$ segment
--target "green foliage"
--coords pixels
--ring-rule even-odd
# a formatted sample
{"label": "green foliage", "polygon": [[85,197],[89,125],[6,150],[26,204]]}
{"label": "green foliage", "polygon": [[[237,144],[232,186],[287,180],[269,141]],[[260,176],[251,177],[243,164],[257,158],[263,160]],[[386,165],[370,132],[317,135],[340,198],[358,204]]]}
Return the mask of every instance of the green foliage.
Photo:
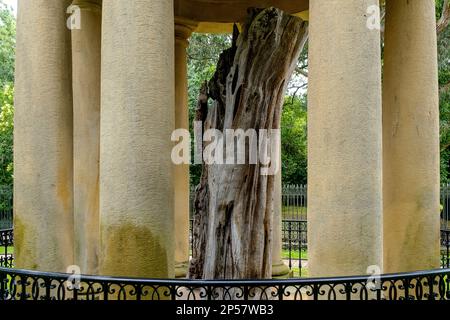
{"label": "green foliage", "polygon": [[2,0],[0,0],[0,210],[9,209],[11,204],[13,189],[13,128],[14,106],[13,102],[14,90],[13,85],[14,79],[15,45],[16,23],[11,8],[7,7]]}
{"label": "green foliage", "polygon": [[231,45],[231,36],[224,34],[198,34],[194,33],[190,39],[190,44],[188,50],[188,91],[189,103],[190,119],[191,125],[195,114],[195,109],[197,105],[197,100],[200,88],[203,82],[210,80],[214,74],[219,57],[223,50],[228,49]]}
{"label": "green foliage", "polygon": [[[441,153],[441,183],[449,183],[450,173],[450,27],[448,27],[438,35],[438,51],[439,73],[440,97],[440,131]],[[437,0],[437,16],[440,17],[442,10],[443,0]]]}
{"label": "green foliage", "polygon": [[[219,57],[223,50],[228,49],[231,45],[231,36],[223,34],[193,34],[190,40],[190,45],[188,49],[188,99],[190,127],[191,136],[193,139],[193,128],[192,124],[195,116],[195,112],[199,93],[202,83],[211,79],[214,74]],[[199,182],[202,168],[201,165],[190,165],[190,171],[191,185],[196,186]]]}
{"label": "green foliage", "polygon": [[9,83],[13,83],[14,79],[15,49],[15,45],[16,23],[15,18],[10,8],[1,0],[0,1],[0,88],[2,88],[5,84]]}
{"label": "green foliage", "polygon": [[10,205],[12,197],[13,177],[13,131],[14,127],[13,123],[14,113],[13,98],[14,92],[13,87],[9,85],[5,85],[3,89],[0,93],[0,109],[1,107],[0,116],[0,210],[6,208]]}
{"label": "green foliage", "polygon": [[282,115],[281,124],[282,163],[282,178],[284,184],[307,184],[307,119],[306,96],[300,97],[291,97],[287,96],[285,102]]}

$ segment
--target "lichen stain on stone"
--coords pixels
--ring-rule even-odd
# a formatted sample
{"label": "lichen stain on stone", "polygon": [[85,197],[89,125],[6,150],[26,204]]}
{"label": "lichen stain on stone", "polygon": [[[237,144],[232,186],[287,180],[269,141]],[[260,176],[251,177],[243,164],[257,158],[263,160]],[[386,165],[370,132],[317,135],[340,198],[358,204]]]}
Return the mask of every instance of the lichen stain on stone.
{"label": "lichen stain on stone", "polygon": [[69,179],[68,173],[66,167],[64,166],[60,166],[58,170],[56,190],[58,199],[60,200],[65,212],[69,212],[71,211],[72,201],[72,190],[69,190],[71,183],[72,179]]}
{"label": "lichen stain on stone", "polygon": [[30,248],[25,241],[25,234],[30,235],[34,234],[33,228],[28,225],[23,224],[20,218],[18,213],[15,213],[14,218],[14,244],[15,266],[18,268],[20,268],[36,270],[38,266],[35,262],[36,262],[35,251]]}
{"label": "lichen stain on stone", "polygon": [[124,225],[107,227],[106,234],[102,239],[101,268],[101,273],[106,275],[117,276],[145,277],[154,278],[168,278],[170,274],[167,258],[168,252],[157,237],[153,236],[152,232],[147,228],[143,226],[137,226],[129,223]]}

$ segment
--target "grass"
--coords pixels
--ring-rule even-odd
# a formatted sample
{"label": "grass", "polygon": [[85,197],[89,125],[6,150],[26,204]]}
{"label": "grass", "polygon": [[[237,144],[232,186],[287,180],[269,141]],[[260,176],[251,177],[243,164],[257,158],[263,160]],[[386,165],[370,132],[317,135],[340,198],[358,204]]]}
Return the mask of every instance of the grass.
{"label": "grass", "polygon": [[292,269],[294,277],[298,277],[300,275],[300,279],[301,278],[307,278],[308,276],[308,269],[306,268],[302,268],[301,271],[301,276],[300,274],[300,270],[299,267],[293,267]]}
{"label": "grass", "polygon": [[306,219],[307,213],[307,209],[306,207],[298,206],[283,206],[282,209],[282,219],[291,219],[302,218]]}
{"label": "grass", "polygon": [[[307,258],[307,252],[306,250],[302,250],[301,252],[298,250],[292,250],[291,253],[291,259],[293,259],[297,260],[301,258],[302,260],[306,260]],[[283,249],[282,254],[282,258],[284,259],[288,259],[289,257],[289,250],[285,249]]]}
{"label": "grass", "polygon": [[[7,248],[7,254],[14,254],[14,247],[10,247],[12,246],[8,247]],[[2,255],[6,252],[4,252],[5,248],[4,247],[0,247],[0,255]]]}

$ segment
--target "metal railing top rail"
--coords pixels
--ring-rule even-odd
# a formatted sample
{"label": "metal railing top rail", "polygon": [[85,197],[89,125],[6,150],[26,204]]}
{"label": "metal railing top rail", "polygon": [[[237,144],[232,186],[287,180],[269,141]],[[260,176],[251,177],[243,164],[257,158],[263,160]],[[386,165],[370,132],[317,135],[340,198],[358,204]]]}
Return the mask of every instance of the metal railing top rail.
{"label": "metal railing top rail", "polygon": [[270,280],[192,280],[166,279],[145,279],[97,276],[81,276],[75,279],[72,274],[40,272],[35,271],[0,268],[0,300],[158,300],[162,299],[181,300],[322,300],[450,300],[450,269],[443,269],[396,274],[382,275],[378,278],[371,276],[358,276],[302,279]]}
{"label": "metal railing top rail", "polygon": [[[244,286],[253,285],[270,286],[281,285],[295,285],[316,283],[317,284],[324,284],[333,283],[340,284],[350,282],[360,283],[369,281],[374,278],[374,275],[346,276],[305,278],[273,279],[247,279],[237,280],[233,279],[225,280],[213,280],[169,279],[156,279],[146,278],[124,277],[84,275],[80,275],[79,280],[85,282],[105,282],[127,284],[133,284],[138,283],[142,284],[155,285],[163,284],[168,285],[191,286],[202,285],[219,286],[231,286],[240,285]],[[410,272],[385,274],[375,277],[381,281],[388,281],[414,279],[428,277],[433,277],[439,275],[446,275],[450,276],[450,269],[435,269],[431,270],[426,270]],[[0,267],[0,280],[2,274],[11,274],[33,278],[50,277],[54,279],[60,279],[65,280],[73,278],[73,274],[53,272],[48,272]],[[450,286],[450,277],[448,280]]]}

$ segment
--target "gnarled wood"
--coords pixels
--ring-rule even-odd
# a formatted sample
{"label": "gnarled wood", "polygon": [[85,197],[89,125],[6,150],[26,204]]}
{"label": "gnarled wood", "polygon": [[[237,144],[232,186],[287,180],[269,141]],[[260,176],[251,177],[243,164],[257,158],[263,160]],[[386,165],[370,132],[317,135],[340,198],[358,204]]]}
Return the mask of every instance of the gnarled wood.
{"label": "gnarled wood", "polygon": [[[295,67],[307,36],[307,24],[299,18],[288,15],[275,7],[263,10],[252,10],[241,34],[235,30],[233,46],[222,53],[213,79],[202,88],[197,111],[197,120],[204,121],[204,130],[211,128],[217,129],[224,133],[226,129],[267,129],[279,129],[281,112],[287,84]],[[271,278],[271,269],[272,197],[270,196],[274,187],[274,176],[260,174],[261,164],[220,164],[204,165],[200,184],[196,191],[194,225],[194,249],[190,269],[190,278],[219,279]],[[208,98],[214,102],[208,107]]]}

